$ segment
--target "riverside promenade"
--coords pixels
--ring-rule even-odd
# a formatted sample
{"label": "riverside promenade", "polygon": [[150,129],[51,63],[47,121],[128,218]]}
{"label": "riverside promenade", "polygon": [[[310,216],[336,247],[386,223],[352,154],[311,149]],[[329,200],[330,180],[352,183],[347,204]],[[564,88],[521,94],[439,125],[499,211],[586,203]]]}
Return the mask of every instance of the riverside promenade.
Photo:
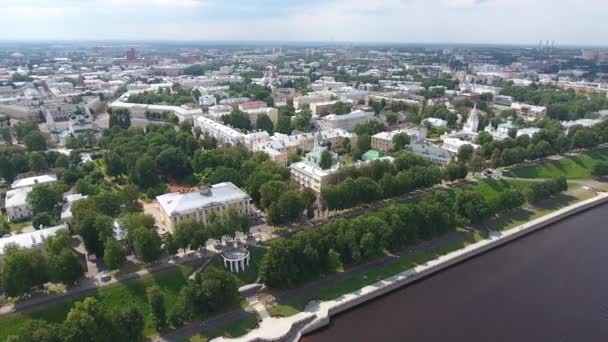
{"label": "riverside promenade", "polygon": [[492,233],[488,238],[447,254],[403,272],[329,301],[311,301],[304,311],[292,316],[283,318],[267,317],[262,320],[257,328],[245,335],[234,339],[222,337],[211,340],[217,342],[285,341],[297,341],[303,335],[328,325],[332,316],[404,286],[408,284],[490,250],[576,214],[601,204],[608,203],[608,193],[600,193],[595,197],[569,206],[506,231]]}

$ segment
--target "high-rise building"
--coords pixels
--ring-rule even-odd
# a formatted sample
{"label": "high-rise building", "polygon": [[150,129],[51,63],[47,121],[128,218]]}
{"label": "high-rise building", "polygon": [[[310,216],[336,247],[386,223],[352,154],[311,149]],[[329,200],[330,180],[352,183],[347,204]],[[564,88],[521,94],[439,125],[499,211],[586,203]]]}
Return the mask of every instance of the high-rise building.
{"label": "high-rise building", "polygon": [[129,62],[130,61],[136,60],[136,51],[133,47],[126,52],[126,58]]}

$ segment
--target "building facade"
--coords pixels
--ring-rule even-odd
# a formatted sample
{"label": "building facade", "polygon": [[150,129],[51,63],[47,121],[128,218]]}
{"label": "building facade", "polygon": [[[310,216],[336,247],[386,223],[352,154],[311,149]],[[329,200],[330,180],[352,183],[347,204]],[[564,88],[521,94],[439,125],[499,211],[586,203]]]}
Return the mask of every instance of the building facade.
{"label": "building facade", "polygon": [[171,193],[159,196],[156,198],[159,204],[162,218],[166,224],[174,229],[177,224],[185,220],[193,220],[207,225],[212,214],[221,219],[230,209],[234,209],[239,214],[245,216],[252,216],[251,202],[251,198],[234,184],[229,182],[225,182],[206,187],[202,187],[195,191],[179,193]]}

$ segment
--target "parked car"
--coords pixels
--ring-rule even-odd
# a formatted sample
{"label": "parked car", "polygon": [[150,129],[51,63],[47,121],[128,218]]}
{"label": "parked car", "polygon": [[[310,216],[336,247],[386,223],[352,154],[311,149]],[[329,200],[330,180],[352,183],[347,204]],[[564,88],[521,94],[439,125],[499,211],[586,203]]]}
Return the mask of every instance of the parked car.
{"label": "parked car", "polygon": [[106,282],[110,280],[111,278],[111,277],[107,271],[103,271],[99,273],[99,278],[102,282]]}

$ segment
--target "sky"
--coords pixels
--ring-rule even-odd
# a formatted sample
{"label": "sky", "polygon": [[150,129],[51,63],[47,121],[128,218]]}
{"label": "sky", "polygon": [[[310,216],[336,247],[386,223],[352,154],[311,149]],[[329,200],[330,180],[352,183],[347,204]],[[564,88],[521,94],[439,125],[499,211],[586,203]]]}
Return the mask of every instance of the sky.
{"label": "sky", "polygon": [[557,45],[608,45],[608,2],[604,0],[288,0],[0,0],[0,40],[247,40],[426,43],[483,43],[506,44],[537,44],[539,40],[555,40]]}

